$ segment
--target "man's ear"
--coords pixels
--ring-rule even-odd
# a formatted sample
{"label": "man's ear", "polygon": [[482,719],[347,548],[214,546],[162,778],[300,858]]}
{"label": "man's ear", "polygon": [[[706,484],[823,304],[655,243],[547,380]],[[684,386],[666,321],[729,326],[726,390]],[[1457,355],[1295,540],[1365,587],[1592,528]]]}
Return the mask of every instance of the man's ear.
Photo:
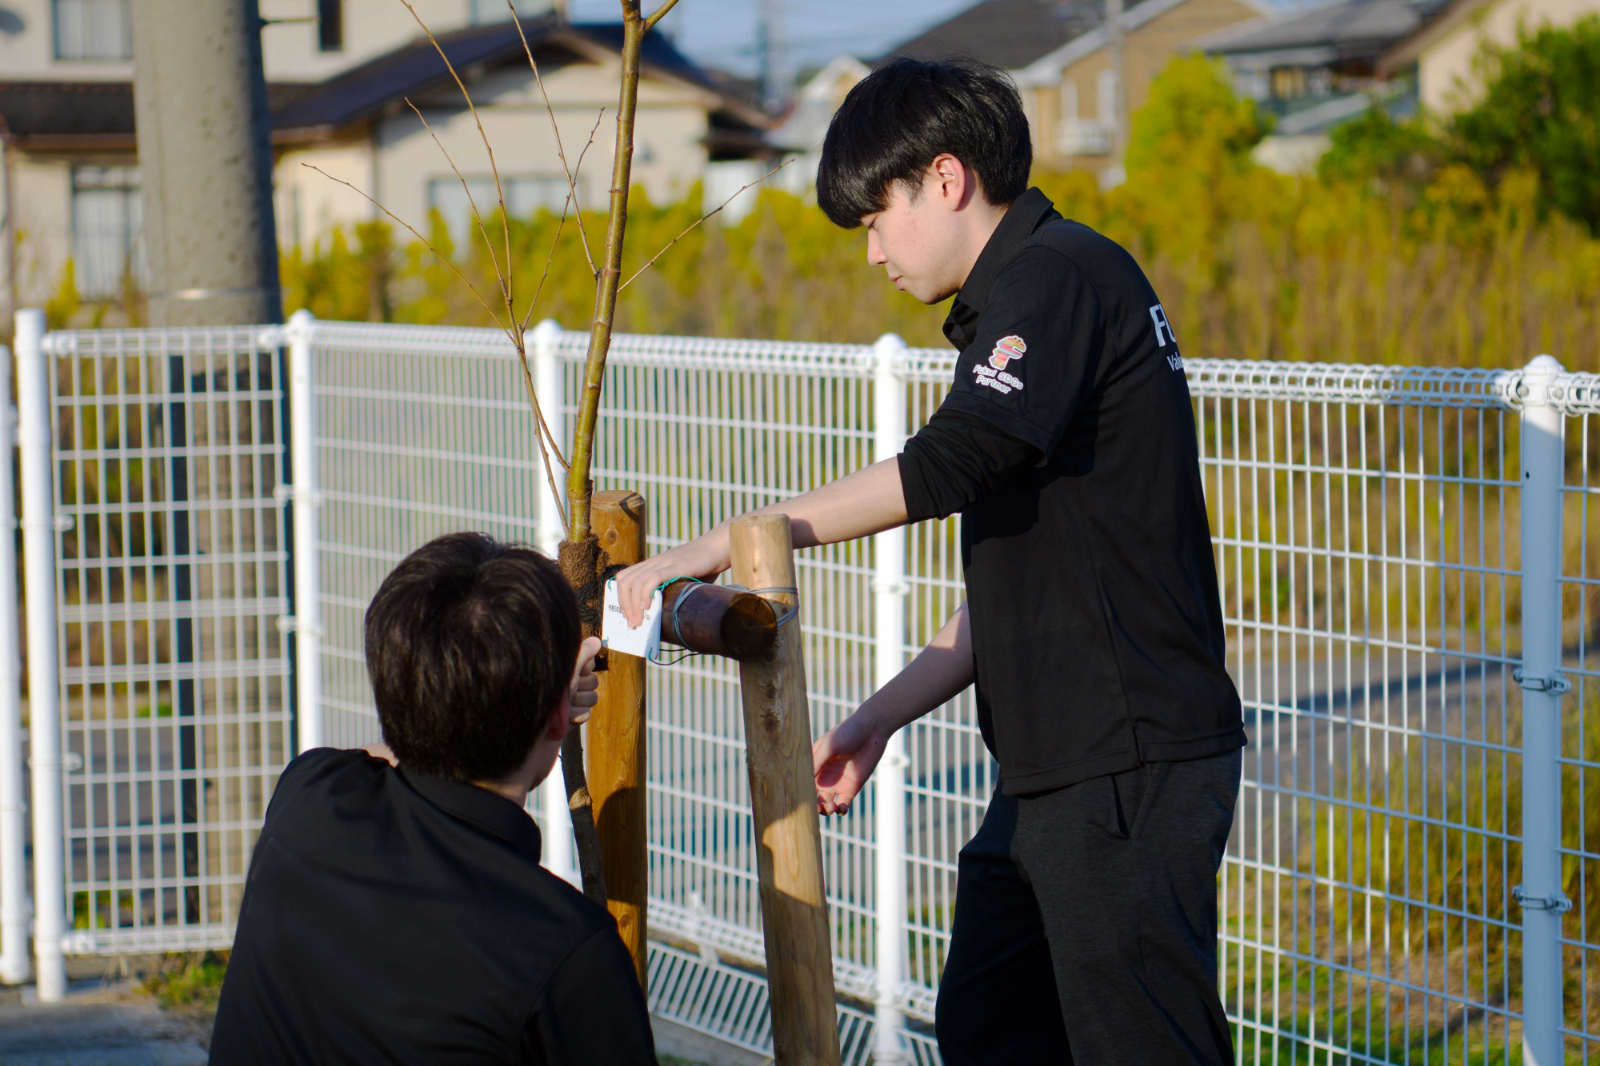
{"label": "man's ear", "polygon": [[934,192],[943,206],[955,210],[965,206],[972,191],[972,175],[965,165],[951,153],[941,153],[929,164]]}
{"label": "man's ear", "polygon": [[564,694],[549,717],[543,734],[544,739],[553,740],[559,742],[564,739],[571,727],[573,713],[569,698]]}

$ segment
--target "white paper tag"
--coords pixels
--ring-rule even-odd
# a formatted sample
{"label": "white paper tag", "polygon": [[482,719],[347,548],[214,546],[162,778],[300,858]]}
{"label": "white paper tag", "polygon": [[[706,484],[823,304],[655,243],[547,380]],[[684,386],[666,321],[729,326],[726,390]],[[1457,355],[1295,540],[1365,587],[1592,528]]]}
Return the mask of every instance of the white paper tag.
{"label": "white paper tag", "polygon": [[608,650],[634,655],[653,660],[659,656],[663,603],[662,591],[656,590],[639,626],[630,628],[621,608],[615,578],[606,582],[603,611],[602,640]]}

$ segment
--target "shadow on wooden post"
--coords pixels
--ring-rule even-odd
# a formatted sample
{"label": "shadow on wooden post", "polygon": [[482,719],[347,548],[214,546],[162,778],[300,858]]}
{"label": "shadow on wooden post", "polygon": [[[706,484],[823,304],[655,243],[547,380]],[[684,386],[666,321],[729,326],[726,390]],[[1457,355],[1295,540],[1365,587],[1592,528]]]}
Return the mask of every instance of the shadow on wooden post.
{"label": "shadow on wooden post", "polygon": [[[799,618],[797,612],[779,625],[776,643],[759,656],[743,661],[740,667],[749,774],[756,841],[776,1066],[838,1066],[840,1059],[831,949],[811,755],[811,734]],[[789,518],[783,515],[757,515],[735,520],[730,529],[734,581],[753,590],[794,589],[797,585]],[[797,605],[797,592],[760,592],[781,618]]]}
{"label": "shadow on wooden post", "polygon": [[[641,988],[647,985],[647,875],[646,732],[645,723],[646,661],[639,657],[608,650],[606,670],[599,673],[599,700],[588,723],[587,775],[599,837],[607,906],[634,961]],[[592,521],[606,571],[642,560],[645,549],[645,501],[638,493],[606,490],[592,496]]]}

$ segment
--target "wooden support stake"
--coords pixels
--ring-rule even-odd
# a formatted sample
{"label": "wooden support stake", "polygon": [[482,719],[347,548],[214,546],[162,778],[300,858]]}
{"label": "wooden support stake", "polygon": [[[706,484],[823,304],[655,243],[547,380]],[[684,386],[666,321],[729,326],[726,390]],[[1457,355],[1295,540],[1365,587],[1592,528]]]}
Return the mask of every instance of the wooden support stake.
{"label": "wooden support stake", "polygon": [[[642,988],[647,980],[646,922],[647,880],[646,728],[645,724],[646,660],[635,656],[607,650],[607,668],[599,674],[599,700],[588,723],[587,775],[599,835],[607,905],[633,958]],[[640,561],[645,553],[645,501],[638,493],[605,490],[592,495],[592,523],[607,570]]]}
{"label": "wooden support stake", "polygon": [[[811,734],[799,618],[797,614],[784,621],[772,648],[740,665],[748,764],[756,840],[776,1066],[838,1066],[840,1059],[831,948],[811,752]],[[785,589],[797,586],[789,518],[783,515],[755,515],[735,520],[730,527],[734,581],[751,589]],[[795,608],[797,595],[787,592],[763,592],[780,617]]]}
{"label": "wooden support stake", "polygon": [[681,578],[664,589],[662,624],[662,640],[697,652],[741,660],[752,658],[769,650],[777,638],[776,615],[770,604],[754,594],[717,585],[700,583]]}

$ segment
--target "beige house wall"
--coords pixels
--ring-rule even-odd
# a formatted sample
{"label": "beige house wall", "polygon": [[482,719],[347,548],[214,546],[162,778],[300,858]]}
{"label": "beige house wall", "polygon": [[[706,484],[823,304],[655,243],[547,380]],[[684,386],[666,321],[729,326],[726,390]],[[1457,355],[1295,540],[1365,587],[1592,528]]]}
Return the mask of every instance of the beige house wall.
{"label": "beige house wall", "polygon": [[[308,250],[335,227],[370,221],[379,213],[360,192],[377,192],[377,161],[370,138],[339,143],[291,149],[278,155],[274,172],[274,213],[279,246],[285,251],[298,246]],[[354,189],[337,183],[348,182]]]}
{"label": "beige house wall", "polygon": [[1566,26],[1587,14],[1600,13],[1600,0],[1494,0],[1454,26],[1423,48],[1418,59],[1419,93],[1424,107],[1437,113],[1446,113],[1470,106],[1481,89],[1473,70],[1473,60],[1485,43],[1502,46],[1516,43],[1519,25],[1526,25],[1531,31],[1543,25]]}
{"label": "beige house wall", "polygon": [[[319,81],[406,44],[421,35],[420,29],[399,0],[343,0],[344,49],[336,52],[321,52],[318,47],[318,25],[314,22],[281,22],[265,26],[262,32],[263,60],[268,81]],[[461,28],[470,22],[470,0],[408,0],[435,34]],[[259,0],[262,17],[267,20],[304,18],[316,12],[315,0]]]}
{"label": "beige house wall", "polygon": [[[318,48],[318,28],[315,22],[274,22],[270,20],[301,19],[315,13],[315,0],[259,0],[262,18],[270,22],[262,31],[263,61],[268,81],[319,81],[400,46],[421,35],[418,26],[398,0],[344,0],[344,50],[322,53]],[[4,7],[22,23],[20,33],[0,32],[0,80],[130,80],[134,74],[132,61],[59,60],[55,58],[52,0],[6,0]],[[409,0],[429,27],[437,33],[461,28],[469,23],[472,0]]]}
{"label": "beige house wall", "polygon": [[[1184,53],[1193,39],[1261,16],[1258,8],[1237,0],[1188,0],[1127,33],[1126,40],[1127,105],[1129,117],[1147,102],[1152,81],[1176,56]],[[1030,95],[1040,122],[1034,128],[1035,158],[1044,166],[1102,170],[1110,163],[1107,154],[1069,155],[1060,150],[1057,134],[1059,119],[1097,120],[1102,113],[1102,72],[1110,70],[1110,52],[1103,47],[1063,68],[1061,84],[1036,88]],[[1075,95],[1077,109],[1075,114],[1064,113]],[[1066,88],[1069,81],[1075,92]]]}
{"label": "beige house wall", "polygon": [[126,81],[132,78],[132,62],[121,61],[55,60],[54,55],[54,32],[51,0],[6,0],[5,8],[21,22],[20,33],[0,32],[0,80],[115,80]]}
{"label": "beige house wall", "polygon": [[[32,156],[10,148],[10,167],[0,168],[0,198],[4,195],[5,174],[14,182],[10,192],[16,213],[18,306],[40,305],[58,290],[71,249],[72,219],[71,171],[73,165],[130,166],[136,162],[131,154],[103,153],[80,159],[51,154]],[[0,303],[10,291],[7,257],[0,255]]]}
{"label": "beige house wall", "polygon": [[[449,162],[416,116],[408,110],[346,132],[340,140],[280,150],[274,169],[274,206],[280,247],[312,247],[334,227],[382,217],[362,193],[370,195],[422,232],[427,232],[429,184],[436,179],[455,181]],[[74,165],[137,166],[135,153],[59,153],[37,158],[13,149],[14,193],[21,241],[18,275],[20,305],[37,304],[54,293],[72,248],[71,169]],[[655,202],[676,202],[704,177],[708,161],[705,145],[710,110],[721,103],[713,94],[685,82],[647,76],[641,83],[633,178]],[[584,208],[604,209],[615,137],[614,106],[621,61],[606,52],[597,61],[542,68],[569,162],[575,164],[593,129],[595,135],[579,178],[579,195]],[[502,178],[537,176],[561,179],[563,169],[544,103],[527,68],[510,65],[470,84]],[[464,176],[489,178],[491,168],[475,123],[454,88],[415,100]],[[353,187],[345,186],[301,164],[310,164]],[[397,231],[397,240],[408,243],[410,236]]]}
{"label": "beige house wall", "polygon": [[[708,156],[701,142],[707,133],[709,97],[693,87],[644,79],[640,84],[633,178],[655,202],[680,199],[703,174]],[[614,97],[621,62],[611,59],[598,64],[572,64],[543,75],[570,164],[575,165],[603,106],[606,110],[578,177],[579,200],[585,208],[604,209],[615,142]],[[471,86],[502,179],[518,176],[563,177],[563,169],[548,114],[530,73],[509,68]],[[450,164],[415,114],[408,111],[382,122],[377,135],[377,195],[388,208],[421,230],[427,221],[429,182],[456,179]],[[489,177],[493,171],[472,115],[459,107],[459,94],[442,92],[416,102],[463,177]],[[328,207],[331,218],[341,209]]]}

